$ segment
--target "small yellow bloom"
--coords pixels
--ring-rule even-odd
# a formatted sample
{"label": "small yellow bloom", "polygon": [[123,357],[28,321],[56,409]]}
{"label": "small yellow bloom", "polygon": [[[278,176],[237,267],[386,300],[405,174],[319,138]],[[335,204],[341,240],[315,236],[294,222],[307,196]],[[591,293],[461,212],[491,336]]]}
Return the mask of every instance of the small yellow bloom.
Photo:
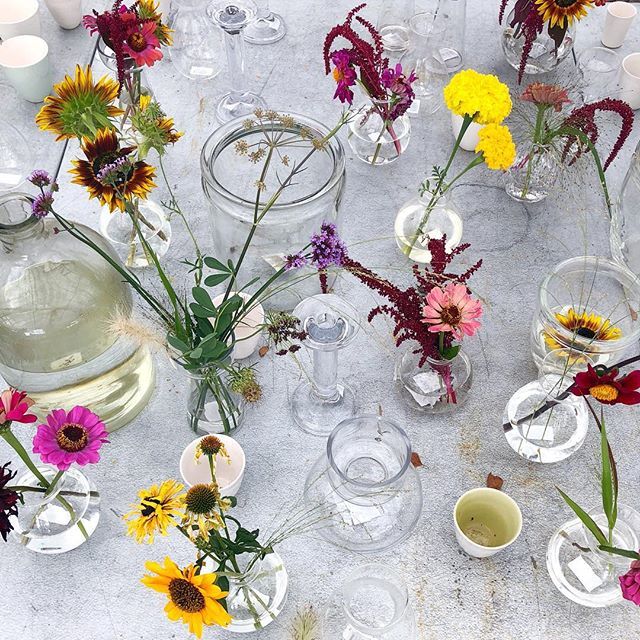
{"label": "small yellow bloom", "polygon": [[479,141],[475,149],[476,153],[482,153],[484,161],[489,169],[507,171],[512,165],[516,155],[516,149],[509,128],[503,125],[494,124],[490,124],[480,129],[478,135]]}
{"label": "small yellow bloom", "polygon": [[479,73],[470,69],[461,71],[455,74],[444,90],[444,97],[446,105],[450,111],[461,116],[473,116],[475,122],[482,124],[500,124],[511,113],[512,103],[508,87],[498,79],[495,75]]}
{"label": "small yellow bloom", "polygon": [[224,599],[228,594],[215,584],[217,577],[216,573],[197,574],[193,564],[181,569],[167,556],[163,565],[153,562],[145,562],[145,568],[154,575],[146,575],[140,580],[144,585],[168,596],[169,601],[165,607],[165,611],[169,619],[173,621],[181,620],[189,626],[189,631],[200,639],[202,635],[203,625],[215,625],[227,627],[233,619],[218,601]]}

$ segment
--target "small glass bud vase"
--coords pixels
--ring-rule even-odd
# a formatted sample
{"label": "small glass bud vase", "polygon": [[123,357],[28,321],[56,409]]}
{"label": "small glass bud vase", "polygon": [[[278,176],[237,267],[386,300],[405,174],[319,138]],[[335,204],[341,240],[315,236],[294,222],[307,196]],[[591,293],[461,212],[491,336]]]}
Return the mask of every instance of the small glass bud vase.
{"label": "small glass bud vase", "polygon": [[[100,516],[99,506],[100,496],[98,492],[91,488],[89,481],[78,469],[72,467],[64,473],[55,485],[47,492],[42,491],[40,480],[29,470],[15,480],[15,486],[32,488],[22,492],[24,503],[18,506],[18,516],[12,519],[14,539],[31,551],[44,554],[58,554],[67,552],[83,544],[94,532],[98,524]],[[42,466],[37,469],[47,481],[51,482],[57,474],[57,469],[49,466]]]}
{"label": "small glass bud vase", "polygon": [[533,203],[539,202],[545,199],[551,191],[558,178],[561,167],[555,151],[552,147],[534,144],[525,152],[519,152],[513,165],[506,173],[504,177],[505,191],[513,199],[520,202]]}
{"label": "small glass bud vase", "polygon": [[377,106],[367,103],[361,105],[355,109],[354,117],[349,123],[348,141],[351,148],[358,158],[364,162],[373,166],[386,165],[396,161],[406,149],[410,140],[411,126],[409,116],[405,114],[399,117],[391,123],[387,123],[381,116]]}
{"label": "small glass bud vase", "polygon": [[592,363],[590,359],[579,352],[573,352],[567,349],[559,349],[549,353],[543,361],[539,379],[520,388],[510,399],[505,409],[503,420],[503,427],[506,439],[513,450],[521,457],[531,461],[542,463],[555,463],[566,459],[578,451],[583,444],[587,435],[589,419],[588,409],[584,399],[565,392],[573,382],[574,376],[587,369],[587,365]]}
{"label": "small glass bud vase", "polygon": [[428,357],[421,366],[422,354],[414,354],[411,350],[407,350],[399,359],[396,366],[396,379],[400,384],[406,398],[414,408],[427,413],[444,413],[451,412],[464,403],[472,384],[472,366],[470,360],[461,348],[452,360],[444,360]]}
{"label": "small glass bud vase", "polygon": [[[566,597],[583,606],[597,608],[615,605],[623,600],[619,577],[627,572],[632,561],[628,558],[602,551],[598,547],[593,534],[586,529],[580,519],[576,518],[567,522],[554,533],[549,543],[546,560],[548,572],[556,588]],[[640,550],[640,513],[623,504],[618,504],[618,515],[616,525],[611,538],[612,546],[630,550]],[[588,512],[605,534],[608,530],[607,519],[602,509]]]}

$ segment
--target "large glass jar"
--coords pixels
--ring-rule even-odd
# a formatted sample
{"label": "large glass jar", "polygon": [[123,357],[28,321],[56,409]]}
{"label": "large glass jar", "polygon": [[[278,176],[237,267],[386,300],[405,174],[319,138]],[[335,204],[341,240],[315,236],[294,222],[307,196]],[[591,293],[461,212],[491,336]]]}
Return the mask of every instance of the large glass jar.
{"label": "large glass jar", "polygon": [[[108,330],[114,314],[132,314],[132,298],[130,290],[121,277],[100,255],[68,233],[58,229],[54,219],[39,220],[31,215],[31,197],[17,192],[0,197],[0,374],[9,385],[28,392],[41,416],[58,407],[86,406],[99,415],[111,431],[129,422],[146,405],[154,386],[153,363],[148,349],[134,347]],[[102,237],[88,227],[75,223],[77,227],[116,261],[117,256]]]}
{"label": "large glass jar", "polygon": [[[246,128],[240,118],[221,126],[205,142],[201,156],[202,185],[210,206],[210,219],[213,236],[213,254],[219,259],[237,261],[246,239],[254,224],[254,211],[257,192],[256,184],[259,180],[266,185],[260,204],[261,210],[296,163],[300,163],[310,153],[310,144],[297,144],[280,148],[280,156],[286,156],[285,162],[280,158],[271,162],[265,176],[261,176],[265,158],[253,164],[248,157],[237,152],[246,143],[250,148],[265,136],[261,126]],[[248,251],[240,270],[239,283],[244,285],[254,278],[261,278],[262,284],[282,266],[284,257],[305,247],[313,233],[318,232],[323,221],[339,222],[339,211],[345,180],[345,164],[343,148],[334,136],[323,148],[312,153],[304,165],[306,169],[297,175],[257,225]],[[277,283],[278,289],[287,289],[269,298],[265,306],[291,310],[300,300],[320,292],[317,276],[311,277],[312,270],[302,269],[285,274]],[[272,121],[269,135],[299,136],[302,130],[306,137],[319,138],[326,136],[330,131],[319,122],[298,114],[290,114],[293,122]],[[259,287],[258,283],[253,285],[254,290]]]}
{"label": "large glass jar", "polygon": [[537,310],[533,320],[531,337],[533,357],[539,370],[546,355],[554,350],[563,349],[588,356],[593,364],[610,366],[618,362],[631,352],[635,355],[640,335],[640,282],[634,274],[606,257],[580,256],[562,262],[545,278],[540,287]]}
{"label": "large glass jar", "polygon": [[320,457],[310,471],[305,484],[305,500],[316,516],[323,521],[320,532],[327,540],[344,549],[361,552],[377,552],[390,548],[408,537],[414,529],[421,514],[423,501],[420,478],[411,463],[411,445],[405,431],[392,421],[376,415],[364,415],[341,422],[328,438],[326,454]]}

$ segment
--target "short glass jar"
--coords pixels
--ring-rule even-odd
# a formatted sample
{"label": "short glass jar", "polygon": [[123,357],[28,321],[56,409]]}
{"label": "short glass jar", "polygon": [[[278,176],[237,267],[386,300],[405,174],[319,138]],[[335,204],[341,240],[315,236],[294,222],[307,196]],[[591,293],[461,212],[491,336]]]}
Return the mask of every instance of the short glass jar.
{"label": "short glass jar", "polygon": [[539,202],[545,199],[551,191],[558,178],[561,167],[556,150],[552,147],[533,143],[524,151],[519,152],[514,163],[504,176],[505,191],[513,199],[520,202],[533,203]]}

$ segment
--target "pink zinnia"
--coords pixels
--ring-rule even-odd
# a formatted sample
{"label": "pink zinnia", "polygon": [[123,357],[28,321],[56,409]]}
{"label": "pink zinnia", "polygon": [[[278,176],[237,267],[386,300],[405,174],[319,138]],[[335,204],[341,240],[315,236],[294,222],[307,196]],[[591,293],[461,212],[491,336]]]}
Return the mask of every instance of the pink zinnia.
{"label": "pink zinnia", "polygon": [[29,398],[25,392],[18,391],[15,389],[11,388],[0,393],[0,426],[9,422],[32,423],[38,419],[35,415],[27,413],[28,409],[34,404],[33,400]]}
{"label": "pink zinnia", "polygon": [[636,560],[631,563],[629,571],[624,575],[619,577],[620,585],[623,597],[624,598],[640,606],[640,560]]}
{"label": "pink zinnia", "polygon": [[157,26],[155,22],[146,22],[139,28],[137,27],[127,38],[122,50],[132,58],[137,66],[151,66],[163,57],[160,47],[160,43],[155,33]]}
{"label": "pink zinnia", "polygon": [[450,283],[445,288],[435,287],[427,294],[426,304],[423,308],[423,318],[421,322],[431,325],[428,330],[434,333],[441,332],[452,333],[455,338],[460,339],[465,335],[472,336],[481,325],[477,320],[482,314],[482,307],[480,301],[471,297],[465,285],[457,283]]}
{"label": "pink zinnia", "polygon": [[47,424],[39,424],[33,443],[33,452],[40,454],[41,460],[45,463],[55,465],[60,471],[65,471],[74,463],[83,466],[90,463],[97,463],[100,458],[99,451],[103,443],[108,442],[106,428],[98,416],[85,407],[75,406],[71,411],[67,412],[62,409],[56,409],[47,416]]}

